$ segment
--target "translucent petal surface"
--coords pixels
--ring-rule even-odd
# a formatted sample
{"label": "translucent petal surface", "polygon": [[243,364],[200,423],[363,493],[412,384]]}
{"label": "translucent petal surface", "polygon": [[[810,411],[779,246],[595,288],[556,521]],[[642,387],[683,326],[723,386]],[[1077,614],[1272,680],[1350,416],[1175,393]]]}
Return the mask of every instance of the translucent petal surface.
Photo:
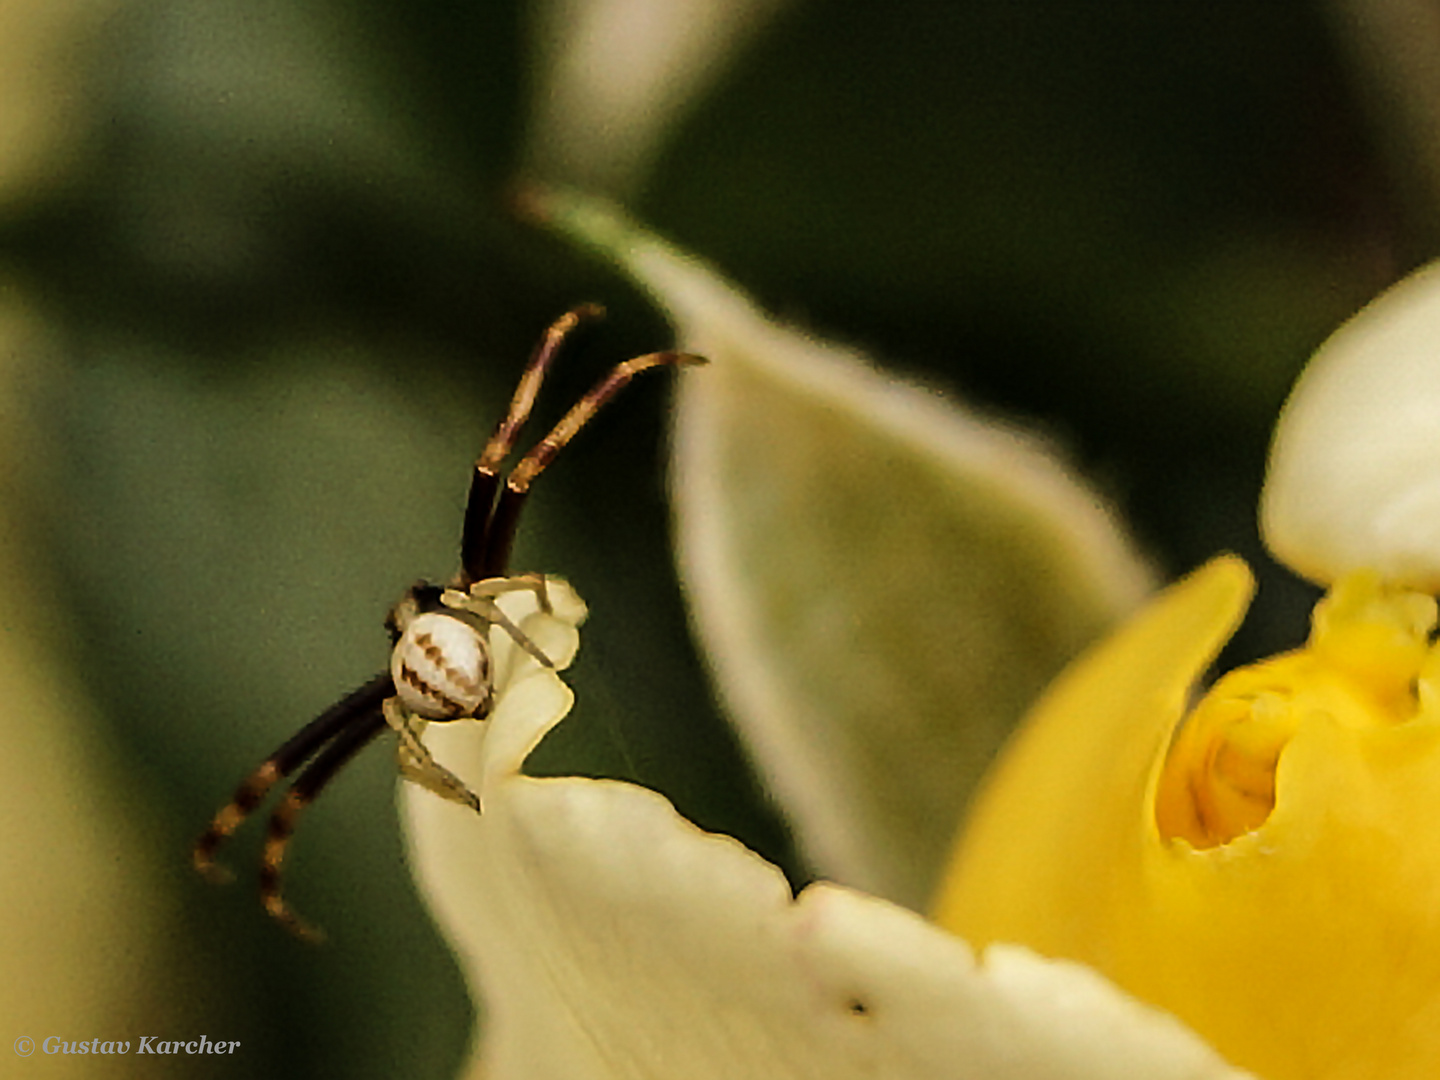
{"label": "translucent petal surface", "polygon": [[1440,589],[1440,415],[1440,264],[1430,264],[1385,292],[1331,337],[1310,362],[1291,395],[1276,430],[1262,503],[1262,526],[1270,548],[1296,570],[1317,581],[1331,582],[1347,571],[1368,566],[1387,580],[1434,592]]}
{"label": "translucent petal surface", "polygon": [[[780,872],[729,838],[702,833],[653,792],[615,781],[525,778],[518,773],[524,757],[572,704],[565,684],[496,637],[496,649],[509,652],[510,677],[489,722],[431,725],[425,737],[440,760],[482,793],[483,817],[406,784],[400,794],[420,883],[486,1011],[485,1034],[469,1075],[498,1080],[601,1080],[605,1078],[930,1078],[1184,1078],[1239,1077],[1173,1020],[1132,1002],[1081,966],[1044,961],[1021,949],[993,949],[978,963],[967,946],[899,907],[835,886],[814,886],[794,900]],[[511,608],[542,649],[574,640],[571,627]],[[568,620],[584,610],[566,596],[556,611]]]}
{"label": "translucent petal surface", "polygon": [[[1381,594],[1362,583],[1316,621],[1330,639],[1309,658],[1295,653],[1239,672],[1264,737],[1278,709],[1257,702],[1266,670],[1312,670],[1294,693],[1295,723],[1273,767],[1274,809],[1237,834],[1196,845],[1162,836],[1156,813],[1157,786],[1173,730],[1184,714],[1188,690],[1234,627],[1247,602],[1251,582],[1242,563],[1219,559],[1177,586],[1062,677],[1041,701],[986,789],[961,846],[937,919],[975,942],[1015,942],[1091,964],[1139,997],[1174,1012],[1232,1059],[1273,1080],[1354,1080],[1434,1077],[1440,1064],[1440,843],[1433,825],[1440,808],[1440,728],[1433,711],[1397,722],[1385,683],[1410,651],[1381,641],[1408,617],[1350,627],[1341,625]],[[1401,688],[1414,713],[1414,669]],[[1419,701],[1435,700],[1425,673]],[[1321,655],[1337,642],[1342,653]]]}
{"label": "translucent petal surface", "polygon": [[709,357],[709,367],[686,373],[677,404],[672,482],[680,565],[697,629],[734,720],[816,865],[826,875],[916,908],[927,902],[969,790],[1014,721],[1063,663],[1140,599],[1149,579],[1101,502],[1032,438],[969,413],[940,394],[881,373],[857,353],[772,321],[709,269],[592,204],[552,196],[541,208],[562,228],[616,259],[671,313],[683,347]]}

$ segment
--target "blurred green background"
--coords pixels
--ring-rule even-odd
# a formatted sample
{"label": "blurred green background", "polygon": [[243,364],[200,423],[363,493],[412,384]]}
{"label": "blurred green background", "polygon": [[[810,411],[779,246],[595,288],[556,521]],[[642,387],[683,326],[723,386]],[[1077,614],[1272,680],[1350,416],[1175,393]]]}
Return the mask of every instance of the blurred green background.
{"label": "blurred green background", "polygon": [[[372,748],[305,819],[289,864],[289,897],[332,938],[319,950],[290,940],[262,915],[252,883],[261,827],[250,827],[226,852],[241,882],[212,890],[190,872],[187,847],[239,778],[302,722],[387,663],[382,616],[410,581],[451,574],[469,467],[542,327],[577,301],[603,301],[612,315],[566,355],[536,417],[542,427],[615,360],[668,345],[668,329],[623,281],[515,221],[507,207],[547,87],[543,57],[585,6],[427,0],[6,0],[0,23],[0,326],[3,344],[5,648],[38,641],[81,719],[61,726],[16,689],[0,722],[21,772],[0,817],[8,898],[72,851],[45,805],[80,829],[125,838],[97,857],[131,875],[125,890],[100,895],[100,943],[83,946],[41,911],[6,919],[30,947],[6,981],[19,1002],[51,992],[32,965],[67,966],[95,1019],[3,1035],[242,1039],[238,1058],[166,1062],[172,1074],[447,1078],[463,1058],[472,1013],[457,972],[413,892],[396,826],[391,752]],[[780,5],[658,143],[649,169],[617,180],[560,172],[545,179],[610,184],[642,221],[715,262],[771,309],[870,350],[890,366],[1050,433],[1120,507],[1167,575],[1227,548],[1263,561],[1253,519],[1270,423],[1303,359],[1342,318],[1430,251],[1436,226],[1423,155],[1427,80],[1371,62],[1399,3],[815,2]],[[582,705],[543,749],[538,769],[634,777],[662,790],[701,825],[738,834],[800,879],[805,873],[719,716],[692,644],[669,555],[664,491],[664,377],[635,386],[538,484],[514,563],[570,577],[594,611],[573,678]],[[1233,649],[1249,657],[1295,641],[1313,593],[1267,566],[1260,609]],[[130,1059],[23,1062],[0,1044],[0,1075],[162,1073]],[[145,972],[139,990],[100,1003],[88,968]],[[150,927],[123,950],[103,947],[129,923]],[[64,889],[100,889],[77,863]],[[21,746],[32,728],[54,743],[44,755]],[[1440,51],[1413,32],[1409,59]]]}

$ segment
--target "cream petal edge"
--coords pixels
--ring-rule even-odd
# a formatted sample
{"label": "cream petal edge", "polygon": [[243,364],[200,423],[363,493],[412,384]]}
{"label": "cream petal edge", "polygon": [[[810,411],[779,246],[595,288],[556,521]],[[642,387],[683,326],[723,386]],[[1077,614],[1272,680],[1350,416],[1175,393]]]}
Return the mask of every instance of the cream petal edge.
{"label": "cream petal edge", "polygon": [[1013,947],[991,947],[978,961],[966,944],[896,905],[835,885],[815,884],[794,898],[780,872],[732,839],[700,831],[655,793],[620,781],[531,778],[517,774],[527,753],[569,710],[573,697],[555,673],[535,667],[507,688],[489,722],[432,725],[425,736],[439,760],[462,775],[484,780],[486,812],[482,817],[405,783],[399,795],[417,879],[487,1016],[470,1072],[494,1080],[606,1080],[617,1077],[874,1077],[1100,1080],[1143,1075],[1154,1080],[1241,1077],[1177,1021],[1131,999],[1090,970]]}

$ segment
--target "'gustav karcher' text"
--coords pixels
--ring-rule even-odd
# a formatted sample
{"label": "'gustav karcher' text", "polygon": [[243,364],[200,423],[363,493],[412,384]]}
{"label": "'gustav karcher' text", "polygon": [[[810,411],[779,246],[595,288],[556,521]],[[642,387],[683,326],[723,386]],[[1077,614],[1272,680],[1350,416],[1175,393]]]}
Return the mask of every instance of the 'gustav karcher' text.
{"label": "'gustav karcher' text", "polygon": [[211,1040],[205,1036],[189,1040],[166,1040],[154,1035],[141,1037],[133,1044],[131,1040],[103,1040],[98,1038],[84,1041],[66,1041],[57,1036],[46,1037],[41,1049],[47,1054],[129,1054],[133,1045],[135,1053],[170,1054],[226,1054],[235,1052],[242,1044],[237,1040]]}

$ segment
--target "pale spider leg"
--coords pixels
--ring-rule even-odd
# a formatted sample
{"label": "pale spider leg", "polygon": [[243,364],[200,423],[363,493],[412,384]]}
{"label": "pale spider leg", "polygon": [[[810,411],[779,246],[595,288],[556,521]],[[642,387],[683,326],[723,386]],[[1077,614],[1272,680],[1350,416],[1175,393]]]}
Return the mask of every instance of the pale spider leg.
{"label": "pale spider leg", "polygon": [[685,353],[667,351],[648,354],[620,363],[564,415],[551,431],[521,459],[502,487],[487,526],[485,550],[478,566],[482,572],[471,576],[477,578],[502,577],[507,566],[518,524],[519,515],[530,486],[556,456],[611,398],[640,373],[658,367],[702,364],[708,362],[702,357]]}
{"label": "pale spider leg", "polygon": [[[450,608],[498,626],[521,648],[539,661],[540,666],[554,670],[554,663],[509,616],[489,596],[477,595],[471,585],[471,592],[465,593],[453,588],[441,596],[441,603]],[[494,590],[496,596],[521,589],[535,588],[527,582],[521,582],[512,588]],[[497,577],[493,582],[507,582],[507,577]]]}
{"label": "pale spider leg", "polygon": [[554,663],[495,602],[494,598],[509,592],[528,590],[535,592],[543,610],[548,614],[551,610],[543,575],[528,574],[511,578],[488,579],[471,586],[469,591],[449,590],[441,596],[442,603],[455,610],[473,615],[481,621],[497,625],[545,668],[554,670]]}
{"label": "pale spider leg", "polygon": [[341,732],[359,716],[373,709],[395,691],[389,673],[377,677],[327,709],[287,741],[241,782],[231,801],[219,811],[192,850],[192,860],[199,873],[216,882],[228,881],[231,874],[213,860],[216,850],[243,822],[275,785],[313,755],[320,747]]}
{"label": "pale spider leg", "polygon": [[477,469],[497,470],[512,450],[515,439],[528,418],[541,385],[553,360],[565,340],[583,320],[603,319],[605,312],[601,305],[587,302],[567,312],[549,327],[523,372],[514,392],[507,414],[498,425],[476,463]]}
{"label": "pale spider leg", "polygon": [[384,720],[398,734],[400,741],[400,764],[402,773],[405,777],[441,797],[468,807],[478,813],[482,810],[479,798],[453,773],[435,761],[428,748],[424,746],[414,725],[416,719],[397,698],[389,698],[383,705]]}
{"label": "pale spider leg", "polygon": [[525,455],[508,477],[505,487],[524,492],[554,458],[606,403],[638,374],[658,367],[702,364],[708,362],[702,357],[685,353],[668,351],[647,354],[617,364],[609,374],[576,403],[544,438]]}
{"label": "pale spider leg", "polygon": [[282,897],[281,872],[288,844],[294,832],[297,817],[321,792],[326,785],[351,758],[386,727],[381,708],[376,708],[342,731],[310,764],[287,791],[269,820],[259,875],[261,898],[268,913],[300,938],[317,943],[324,939],[323,933],[300,918]]}
{"label": "pale spider leg", "polygon": [[532,355],[517,385],[505,417],[499,423],[476,461],[462,529],[461,547],[462,585],[487,576],[483,561],[493,517],[499,480],[498,470],[513,448],[514,442],[530,414],[536,397],[551,364],[565,340],[583,320],[604,318],[604,308],[597,304],[583,304],[569,311],[551,325]]}
{"label": "pale spider leg", "polygon": [[476,598],[492,599],[507,593],[524,590],[533,591],[541,610],[547,614],[554,613],[550,601],[546,577],[543,573],[531,571],[521,574],[481,580],[469,585],[468,595]]}

